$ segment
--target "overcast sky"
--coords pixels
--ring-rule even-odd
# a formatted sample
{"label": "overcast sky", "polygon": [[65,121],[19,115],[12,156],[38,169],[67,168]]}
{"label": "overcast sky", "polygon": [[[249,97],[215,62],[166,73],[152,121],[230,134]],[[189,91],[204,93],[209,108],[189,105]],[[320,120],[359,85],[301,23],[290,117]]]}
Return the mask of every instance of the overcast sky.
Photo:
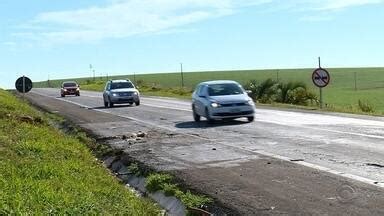
{"label": "overcast sky", "polygon": [[314,68],[317,64],[317,57],[322,56],[323,67],[371,67],[384,66],[384,0],[378,0],[145,0],[32,0],[0,0],[0,88],[14,88],[14,83],[18,76],[26,75],[34,81],[92,76],[89,67],[91,63],[97,76],[141,73],[174,72],[179,70],[179,63],[183,63],[185,71],[251,69]]}

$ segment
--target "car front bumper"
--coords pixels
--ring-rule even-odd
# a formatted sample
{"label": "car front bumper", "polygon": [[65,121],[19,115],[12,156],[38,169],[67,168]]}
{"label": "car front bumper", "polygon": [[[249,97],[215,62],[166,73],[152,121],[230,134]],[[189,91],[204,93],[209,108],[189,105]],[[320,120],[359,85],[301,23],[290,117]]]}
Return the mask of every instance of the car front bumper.
{"label": "car front bumper", "polygon": [[209,114],[211,119],[228,119],[233,118],[250,117],[254,117],[255,113],[255,107],[251,106],[242,106],[240,107],[228,107],[210,108],[210,112]]}
{"label": "car front bumper", "polygon": [[118,104],[129,103],[134,103],[139,101],[139,97],[137,96],[112,96],[114,97],[110,97],[110,102]]}
{"label": "car front bumper", "polygon": [[64,95],[75,95],[79,94],[80,91],[75,89],[76,90],[70,90],[62,91],[61,93]]}

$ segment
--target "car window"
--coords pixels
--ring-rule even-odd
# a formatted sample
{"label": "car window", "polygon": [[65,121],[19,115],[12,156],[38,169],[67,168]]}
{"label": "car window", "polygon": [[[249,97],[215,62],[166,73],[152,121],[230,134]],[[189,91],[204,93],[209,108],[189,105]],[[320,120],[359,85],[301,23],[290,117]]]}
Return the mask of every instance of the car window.
{"label": "car window", "polygon": [[64,82],[63,87],[77,87],[77,83],[65,83]]}
{"label": "car window", "polygon": [[208,90],[209,97],[210,96],[215,96],[230,95],[234,95],[243,94],[243,90],[241,89],[239,85],[232,83],[228,83],[224,84],[215,84],[209,85]]}
{"label": "car window", "polygon": [[105,87],[105,90],[110,90],[110,83],[108,82]]}
{"label": "car window", "polygon": [[112,83],[110,89],[114,89],[129,88],[134,88],[133,84],[130,82],[115,82],[117,83]]}
{"label": "car window", "polygon": [[199,97],[200,96],[206,95],[204,94],[205,88],[205,86],[204,85],[200,85],[197,93]]}

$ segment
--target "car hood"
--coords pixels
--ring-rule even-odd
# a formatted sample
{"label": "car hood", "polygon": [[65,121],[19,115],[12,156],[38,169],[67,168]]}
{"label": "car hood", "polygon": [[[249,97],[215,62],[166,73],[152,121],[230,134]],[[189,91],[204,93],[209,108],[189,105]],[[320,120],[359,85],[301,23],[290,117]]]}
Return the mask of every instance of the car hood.
{"label": "car hood", "polygon": [[216,102],[221,103],[230,103],[245,102],[251,99],[250,98],[248,95],[244,94],[240,94],[238,95],[234,95],[216,96],[209,96],[209,99]]}
{"label": "car hood", "polygon": [[134,88],[122,88],[120,89],[116,89],[110,91],[113,93],[128,92],[138,92],[138,90]]}

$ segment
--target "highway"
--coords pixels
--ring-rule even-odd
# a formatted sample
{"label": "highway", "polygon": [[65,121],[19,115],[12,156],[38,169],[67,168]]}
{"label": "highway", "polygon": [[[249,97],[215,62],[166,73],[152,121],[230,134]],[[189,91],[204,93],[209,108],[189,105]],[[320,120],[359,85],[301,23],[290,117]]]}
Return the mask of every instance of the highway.
{"label": "highway", "polygon": [[[113,137],[139,131],[145,131],[152,139],[140,144],[128,145],[112,140],[110,144],[129,153],[134,153],[134,157],[160,170],[165,170],[177,173],[185,180],[186,184],[198,191],[204,191],[241,215],[261,214],[274,215],[288,214],[339,215],[347,214],[366,215],[383,215],[384,197],[384,118],[355,115],[257,107],[255,121],[250,123],[243,119],[207,124],[204,119],[198,123],[193,121],[190,101],[155,97],[142,97],[140,106],[117,105],[113,108],[103,108],[102,94],[98,92],[82,91],[80,97],[60,97],[58,89],[34,89],[26,98],[52,112],[61,114],[100,137]],[[336,199],[340,194],[336,191],[344,185],[348,185],[353,189],[354,197],[349,200]],[[240,194],[237,199],[233,193],[229,196],[231,190]],[[213,190],[213,185],[219,185]]]}

